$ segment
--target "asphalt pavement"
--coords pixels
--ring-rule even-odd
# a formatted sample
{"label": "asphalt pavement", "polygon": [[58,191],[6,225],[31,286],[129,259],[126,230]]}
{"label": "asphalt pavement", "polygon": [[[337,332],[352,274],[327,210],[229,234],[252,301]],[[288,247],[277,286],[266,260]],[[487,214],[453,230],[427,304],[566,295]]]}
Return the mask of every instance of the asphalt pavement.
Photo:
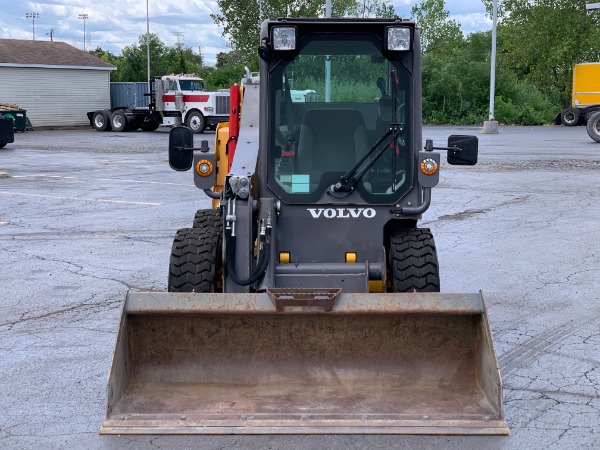
{"label": "asphalt pavement", "polygon": [[424,214],[421,225],[431,228],[436,238],[443,292],[484,292],[504,386],[504,410],[511,433],[509,437],[418,436],[102,436],[97,433],[104,415],[106,385],[121,308],[127,291],[165,291],[171,243],[176,229],[191,226],[196,209],[210,207],[210,200],[195,187],[190,173],[176,173],[167,166],[167,132],[98,133],[90,129],[35,131],[15,134],[15,141],[0,151],[0,219],[0,449],[61,448],[78,449],[415,449],[600,449],[600,196],[600,145],[591,140],[583,127],[501,127],[498,135],[482,135],[478,127],[425,127],[424,136],[442,145],[449,134],[476,134],[480,140],[480,163],[473,167],[442,166],[440,185],[433,191],[432,207]]}

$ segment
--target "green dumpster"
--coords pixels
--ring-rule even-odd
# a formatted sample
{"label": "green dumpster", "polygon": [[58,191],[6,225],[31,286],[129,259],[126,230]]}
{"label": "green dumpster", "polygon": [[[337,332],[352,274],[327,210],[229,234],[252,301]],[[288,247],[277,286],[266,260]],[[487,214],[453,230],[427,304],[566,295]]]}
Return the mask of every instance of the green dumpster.
{"label": "green dumpster", "polygon": [[13,126],[15,131],[20,131],[24,132],[27,126],[26,122],[26,110],[16,110],[0,111],[0,115],[7,119],[13,119]]}

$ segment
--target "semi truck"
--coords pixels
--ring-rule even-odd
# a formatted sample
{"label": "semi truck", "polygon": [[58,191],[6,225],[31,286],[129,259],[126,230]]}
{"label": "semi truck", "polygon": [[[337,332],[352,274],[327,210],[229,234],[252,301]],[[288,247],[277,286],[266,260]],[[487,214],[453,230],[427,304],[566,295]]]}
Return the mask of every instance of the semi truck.
{"label": "semi truck", "polygon": [[98,131],[107,131],[112,130],[120,132],[141,129],[145,131],[154,131],[160,126],[186,126],[194,133],[201,133],[207,128],[215,128],[218,123],[227,121],[229,112],[229,90],[206,92],[203,79],[194,74],[174,74],[154,78],[150,84],[150,94],[151,100],[148,107],[137,107],[131,108],[124,106],[115,107],[110,109],[93,111],[87,113],[91,126]]}
{"label": "semi truck", "polygon": [[561,123],[566,126],[575,126],[581,123],[585,125],[591,116],[596,112],[600,111],[600,62],[587,62],[573,65],[572,100],[571,107],[565,109],[558,114],[556,123]]}

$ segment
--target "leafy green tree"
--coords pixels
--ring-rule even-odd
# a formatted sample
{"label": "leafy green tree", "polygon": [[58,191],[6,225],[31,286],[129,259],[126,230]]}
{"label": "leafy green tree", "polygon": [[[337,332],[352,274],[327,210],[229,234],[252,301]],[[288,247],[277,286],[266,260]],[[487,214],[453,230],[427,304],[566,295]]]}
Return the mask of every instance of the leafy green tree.
{"label": "leafy green tree", "polygon": [[[118,66],[117,74],[120,81],[142,81],[147,79],[147,55],[146,34],[141,34],[138,39],[138,43],[127,46],[122,50],[121,57]],[[150,58],[151,76],[162,75],[164,74],[163,70],[159,63],[165,52],[166,47],[156,34],[150,33]]]}
{"label": "leafy green tree", "polygon": [[350,6],[347,11],[347,15],[351,17],[366,18],[375,18],[379,17],[381,18],[385,17],[390,18],[396,17],[395,11],[393,5],[385,2],[384,0],[358,0],[354,6]]}
{"label": "leafy green tree", "polygon": [[[471,33],[459,46],[450,50],[448,54],[442,57],[435,53],[426,53],[423,58],[423,116],[427,123],[480,124],[487,119],[489,102],[491,31]],[[515,73],[507,67],[500,65],[496,68],[495,118],[503,123],[534,125],[552,122],[558,108],[558,101],[552,96],[539,90],[530,82],[518,79]]]}
{"label": "leafy green tree", "polygon": [[[171,73],[198,73],[202,67],[202,56],[194,53],[192,48],[178,44],[171,46],[165,45],[156,34],[150,34],[150,61],[151,77],[160,76]],[[111,81],[143,81],[147,79],[147,53],[146,34],[141,34],[138,39],[138,43],[127,46],[122,50],[122,54],[113,62],[118,68],[111,77]]]}
{"label": "leafy green tree", "polygon": [[448,52],[453,48],[461,44],[463,40],[463,35],[460,29],[460,23],[449,19],[449,13],[445,8],[445,4],[444,0],[423,0],[418,5],[414,5],[411,11],[411,15],[415,19],[420,30],[422,49],[423,52],[435,52],[441,55]]}
{"label": "leafy green tree", "polygon": [[[321,0],[268,0],[258,1],[238,0],[216,0],[220,10],[220,14],[210,14],[216,24],[223,28],[223,36],[227,38],[236,57],[237,62],[252,68],[258,68],[257,49],[259,45],[260,23],[263,19],[281,17],[323,17],[325,13],[325,3]],[[338,0],[332,3],[331,17],[342,17],[346,16],[365,17],[381,13],[388,17],[393,16],[393,7],[385,0]]]}
{"label": "leafy green tree", "polygon": [[[502,36],[503,44],[498,56],[498,63],[514,70],[520,79],[528,81],[544,92],[551,93],[555,91],[559,93],[563,106],[570,104],[572,75],[572,66],[578,62],[600,61],[600,12],[585,11],[586,0],[500,0],[499,5],[499,18],[498,35]],[[486,5],[491,11],[491,0],[485,0]]]}
{"label": "leafy green tree", "polygon": [[[109,51],[105,50],[98,46],[95,50],[89,51],[90,54],[111,64],[118,67],[120,63],[121,57],[115,55]],[[111,81],[119,81],[118,78],[117,71],[111,71],[110,76]]]}

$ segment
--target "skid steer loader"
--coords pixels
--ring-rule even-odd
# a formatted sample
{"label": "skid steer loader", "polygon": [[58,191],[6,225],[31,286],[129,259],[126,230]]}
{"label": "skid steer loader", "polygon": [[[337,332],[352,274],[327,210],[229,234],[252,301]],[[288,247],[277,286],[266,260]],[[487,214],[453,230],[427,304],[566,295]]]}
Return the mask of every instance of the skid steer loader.
{"label": "skid steer loader", "polygon": [[398,19],[276,19],[262,23],[259,76],[248,73],[239,88],[243,94],[242,110],[232,94],[230,122],[217,130],[214,146],[204,140],[196,149],[189,129],[173,128],[169,143],[169,163],[175,170],[193,169],[195,184],[213,199],[214,209],[198,210],[192,227],[177,231],[172,248],[168,293],[129,293],[125,302],[107,389],[107,409],[101,432],[117,434],[269,434],[274,433],[509,434],[502,410],[502,386],[482,293],[441,294],[436,248],[430,231],[416,224],[430,204],[432,188],[438,183],[441,149],[450,164],[474,165],[478,158],[477,137],[449,136],[447,146],[435,148],[431,140],[422,145],[420,43],[414,22]]}

